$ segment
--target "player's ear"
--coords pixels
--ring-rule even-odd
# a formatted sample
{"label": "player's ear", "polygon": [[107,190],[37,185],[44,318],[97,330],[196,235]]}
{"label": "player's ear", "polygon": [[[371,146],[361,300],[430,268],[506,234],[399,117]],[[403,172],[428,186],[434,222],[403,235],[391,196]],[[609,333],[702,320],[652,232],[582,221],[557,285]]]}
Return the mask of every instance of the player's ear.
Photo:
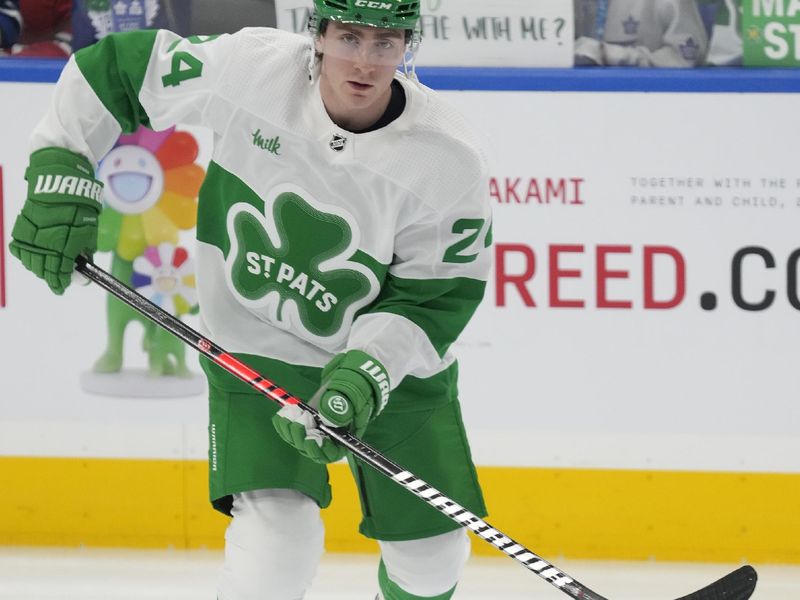
{"label": "player's ear", "polygon": [[315,51],[320,54],[322,54],[324,49],[324,33],[315,37],[314,39]]}

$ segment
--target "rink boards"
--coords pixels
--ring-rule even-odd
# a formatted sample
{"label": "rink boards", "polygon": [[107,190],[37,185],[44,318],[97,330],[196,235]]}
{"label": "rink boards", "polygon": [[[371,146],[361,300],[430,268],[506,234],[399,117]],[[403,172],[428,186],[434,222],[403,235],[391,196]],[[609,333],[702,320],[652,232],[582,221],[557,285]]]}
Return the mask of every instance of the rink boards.
{"label": "rink boards", "polygon": [[[579,557],[800,562],[800,450],[796,371],[800,289],[798,285],[800,194],[795,145],[800,136],[795,94],[798,77],[780,77],[770,94],[743,77],[740,94],[731,78],[714,88],[703,78],[672,73],[673,89],[664,89],[664,77],[618,75],[616,84],[555,70],[520,72],[431,72],[433,86],[469,90],[444,92],[481,130],[492,158],[490,197],[494,207],[495,263],[483,305],[455,349],[461,364],[461,401],[494,526],[543,554]],[[0,310],[3,347],[0,440],[0,543],[177,547],[220,546],[224,522],[205,502],[206,410],[203,394],[177,399],[134,399],[91,395],[78,382],[103,348],[105,297],[95,288],[74,289],[61,299],[50,295],[12,260],[5,261],[6,306]],[[27,135],[51,97],[49,83],[0,83],[0,164],[4,178],[4,212],[8,223],[22,204]],[[348,551],[374,548],[356,534],[358,504],[344,465],[332,466],[335,502],[326,515],[329,549]],[[128,367],[144,367],[135,328],[127,343]],[[201,143],[201,162],[210,158],[207,131],[191,130]],[[494,552],[480,542],[475,550]]]}

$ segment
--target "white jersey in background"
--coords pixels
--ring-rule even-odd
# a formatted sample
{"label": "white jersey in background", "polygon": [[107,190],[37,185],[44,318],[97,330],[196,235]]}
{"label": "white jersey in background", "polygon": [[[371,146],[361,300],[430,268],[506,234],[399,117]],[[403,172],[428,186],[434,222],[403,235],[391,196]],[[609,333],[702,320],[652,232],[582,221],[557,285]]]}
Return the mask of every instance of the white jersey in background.
{"label": "white jersey in background", "polygon": [[708,37],[695,0],[575,0],[576,34],[576,64],[587,64],[670,67],[691,67],[703,64],[708,46]]}

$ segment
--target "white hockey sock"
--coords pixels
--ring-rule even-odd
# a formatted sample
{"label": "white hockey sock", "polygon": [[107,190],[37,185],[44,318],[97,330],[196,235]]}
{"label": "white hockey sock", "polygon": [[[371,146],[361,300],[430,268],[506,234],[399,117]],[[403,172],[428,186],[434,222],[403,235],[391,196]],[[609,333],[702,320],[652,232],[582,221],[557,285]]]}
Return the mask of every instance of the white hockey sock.
{"label": "white hockey sock", "polygon": [[312,581],[323,551],[324,530],[318,505],[310,498],[295,490],[283,489],[271,489],[234,494],[232,513],[233,518],[226,531],[225,558],[218,585],[218,600],[301,600]]}
{"label": "white hockey sock", "polygon": [[416,540],[393,542],[379,541],[388,579],[409,595],[424,597],[436,597],[451,591],[457,584],[470,553],[470,543],[465,529],[462,528],[448,533]]}

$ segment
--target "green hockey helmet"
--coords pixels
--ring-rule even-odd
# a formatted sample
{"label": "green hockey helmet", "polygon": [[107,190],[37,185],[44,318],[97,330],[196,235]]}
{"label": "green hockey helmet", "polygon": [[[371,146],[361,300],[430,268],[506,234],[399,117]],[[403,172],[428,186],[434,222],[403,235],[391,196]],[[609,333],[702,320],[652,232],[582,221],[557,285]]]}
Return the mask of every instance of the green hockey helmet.
{"label": "green hockey helmet", "polygon": [[365,25],[379,28],[412,30],[416,28],[420,13],[420,0],[314,0],[315,16],[318,22],[327,19],[343,23]]}

